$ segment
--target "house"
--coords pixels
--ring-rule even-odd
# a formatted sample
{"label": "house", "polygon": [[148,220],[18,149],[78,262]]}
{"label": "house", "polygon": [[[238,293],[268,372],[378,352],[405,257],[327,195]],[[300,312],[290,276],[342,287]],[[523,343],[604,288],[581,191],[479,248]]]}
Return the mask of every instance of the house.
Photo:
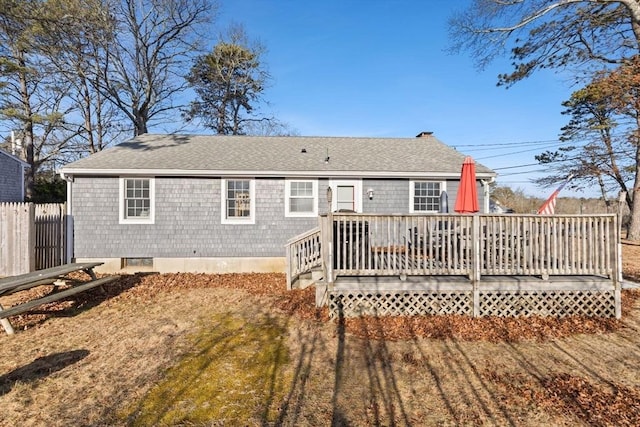
{"label": "house", "polygon": [[[424,133],[414,138],[289,137],[174,135],[143,135],[65,166],[59,173],[68,183],[68,211],[74,222],[73,258],[80,262],[101,261],[103,272],[150,270],[162,272],[188,271],[207,272],[256,272],[285,271],[285,245],[291,238],[318,226],[319,215],[329,212],[361,212],[381,214],[439,213],[443,208],[441,195],[446,192],[452,207],[457,193],[464,154],[441,142],[430,133]],[[497,175],[484,165],[476,164],[476,173],[481,212],[489,212],[488,184]],[[330,208],[328,202],[328,188],[332,194]]]}
{"label": "house", "polygon": [[24,185],[25,169],[30,165],[15,156],[0,149],[0,203],[5,202],[23,202],[25,190]]}

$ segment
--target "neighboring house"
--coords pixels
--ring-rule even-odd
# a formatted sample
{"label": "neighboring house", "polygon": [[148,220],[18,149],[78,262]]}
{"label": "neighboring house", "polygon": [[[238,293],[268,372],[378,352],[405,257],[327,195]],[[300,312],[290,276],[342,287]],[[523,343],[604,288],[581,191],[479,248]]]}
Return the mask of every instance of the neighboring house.
{"label": "neighboring house", "polygon": [[8,153],[0,149],[0,202],[24,202],[24,185],[25,169],[30,165],[15,156]]}
{"label": "neighboring house", "polygon": [[[61,169],[61,176],[68,181],[67,208],[74,221],[74,257],[79,261],[99,260],[105,262],[102,271],[132,270],[226,272],[246,272],[285,271],[285,243],[290,239],[317,226],[319,214],[328,212],[327,189],[332,188],[332,211],[349,211],[384,214],[399,213],[439,213],[441,193],[446,191],[452,209],[458,189],[461,166],[465,155],[444,144],[427,132],[415,138],[268,137],[172,135],[146,134],[68,165]],[[497,174],[484,166],[476,164],[477,183],[481,212],[488,212],[488,184]]]}

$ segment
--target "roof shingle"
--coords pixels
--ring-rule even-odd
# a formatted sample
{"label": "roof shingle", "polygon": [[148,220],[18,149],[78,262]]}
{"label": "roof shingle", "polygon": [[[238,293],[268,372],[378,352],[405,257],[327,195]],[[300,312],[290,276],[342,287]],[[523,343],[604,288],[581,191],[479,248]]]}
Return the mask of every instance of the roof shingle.
{"label": "roof shingle", "polygon": [[[431,135],[418,138],[365,138],[343,137],[282,137],[199,135],[167,135],[145,134],[65,166],[61,171],[66,174],[115,171],[137,173],[168,171],[174,174],[179,172],[234,173],[245,172],[249,174],[276,175],[296,172],[301,175],[330,176],[348,172],[375,175],[391,174],[397,176],[422,174],[427,175],[458,176],[465,155],[446,145]],[[480,164],[476,164],[476,171],[479,177],[495,176],[495,172]]]}

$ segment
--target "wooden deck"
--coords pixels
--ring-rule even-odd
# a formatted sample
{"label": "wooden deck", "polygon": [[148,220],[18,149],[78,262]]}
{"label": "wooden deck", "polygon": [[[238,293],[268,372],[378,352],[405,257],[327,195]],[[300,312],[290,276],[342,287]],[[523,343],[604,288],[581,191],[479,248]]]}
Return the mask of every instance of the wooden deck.
{"label": "wooden deck", "polygon": [[[546,315],[561,316],[575,314],[620,318],[621,256],[618,220],[615,215],[577,215],[555,216],[525,215],[382,215],[341,213],[320,216],[318,229],[291,242],[287,254],[287,262],[299,275],[306,265],[321,263],[325,280],[317,285],[317,304],[328,303],[332,314],[352,315],[373,312],[392,315],[399,314],[461,313],[475,316],[502,315]],[[290,249],[294,247],[304,248],[304,252]]]}
{"label": "wooden deck", "polygon": [[[402,279],[397,277],[387,276],[376,277],[370,276],[340,276],[334,281],[333,290],[342,292],[346,292],[355,290],[367,292],[412,291],[473,291],[473,282],[466,276],[408,276]],[[592,276],[551,276],[546,279],[534,276],[485,276],[479,288],[483,291],[537,291],[541,290],[550,291],[609,291],[614,290],[610,279],[606,277]]]}

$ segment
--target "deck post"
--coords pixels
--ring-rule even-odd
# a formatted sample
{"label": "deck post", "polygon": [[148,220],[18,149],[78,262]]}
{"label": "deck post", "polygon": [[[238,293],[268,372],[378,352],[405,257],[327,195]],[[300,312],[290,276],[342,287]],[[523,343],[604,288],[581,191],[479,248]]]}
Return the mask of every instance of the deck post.
{"label": "deck post", "polygon": [[480,217],[475,215],[472,218],[472,237],[471,241],[472,247],[471,272],[470,276],[473,291],[473,317],[479,317],[480,313],[480,297],[479,286],[481,266],[480,257],[480,244],[481,246],[480,237]]}
{"label": "deck post", "polygon": [[323,272],[326,284],[330,284],[334,282],[333,273],[333,256],[332,227],[330,214],[319,216],[319,221],[321,240],[321,246],[323,265]]}
{"label": "deck post", "polygon": [[290,245],[286,245],[285,248],[285,262],[286,280],[286,284],[287,290],[291,290],[292,288],[292,280],[291,275],[292,277],[291,256],[292,256],[291,249]]}
{"label": "deck post", "polygon": [[[614,254],[613,279],[615,286],[614,294],[615,314],[615,319],[620,319],[622,314],[621,305],[621,286],[623,278],[622,271],[622,245],[621,238],[622,232],[621,228],[622,220],[622,215],[620,207],[621,203],[619,203],[618,215],[613,217],[615,238],[614,241]],[[623,195],[621,192],[620,201],[621,202]]]}

